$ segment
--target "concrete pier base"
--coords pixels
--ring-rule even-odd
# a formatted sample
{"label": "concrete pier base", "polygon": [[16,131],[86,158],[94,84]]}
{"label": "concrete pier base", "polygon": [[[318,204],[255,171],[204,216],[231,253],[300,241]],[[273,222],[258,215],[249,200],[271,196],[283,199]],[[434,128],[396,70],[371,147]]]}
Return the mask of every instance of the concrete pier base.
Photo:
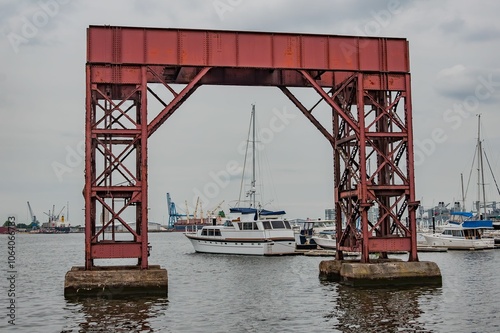
{"label": "concrete pier base", "polygon": [[91,270],[85,270],[84,267],[73,267],[65,275],[64,297],[86,296],[99,296],[106,297],[117,296],[140,295],[168,296],[168,274],[166,269],[162,269],[159,265],[150,265],[148,269],[141,270],[138,266],[121,266],[95,267]]}
{"label": "concrete pier base", "polygon": [[419,262],[407,262],[396,259],[379,260],[373,260],[369,263],[362,263],[358,260],[344,260],[340,261],[334,260],[322,261],[319,266],[320,274],[320,278],[330,281],[337,281],[344,284],[354,286],[421,285],[442,285],[442,278],[440,270],[436,263],[427,261]]}

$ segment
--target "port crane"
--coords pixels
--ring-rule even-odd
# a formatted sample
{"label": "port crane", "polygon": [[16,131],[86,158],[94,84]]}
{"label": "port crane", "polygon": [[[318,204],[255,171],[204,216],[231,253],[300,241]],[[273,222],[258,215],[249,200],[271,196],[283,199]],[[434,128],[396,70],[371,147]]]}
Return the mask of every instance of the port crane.
{"label": "port crane", "polygon": [[185,215],[177,213],[176,206],[174,202],[171,199],[170,193],[167,192],[166,196],[167,198],[167,203],[169,215],[168,228],[173,228],[175,223],[177,222],[180,217],[185,216]]}
{"label": "port crane", "polygon": [[61,209],[57,215],[55,215],[55,205],[53,205],[52,212],[49,209],[49,213],[45,212],[43,213],[48,216],[49,220],[49,223],[55,222],[59,221],[60,216],[65,207],[64,205],[62,209]]}
{"label": "port crane", "polygon": [[214,216],[219,214],[217,213],[216,215],[216,211],[221,208],[222,204],[226,201],[224,200],[222,200],[216,207],[209,211],[209,216]]}
{"label": "port crane", "polygon": [[30,204],[28,200],[27,203],[31,219],[30,227],[32,228],[34,227],[38,227],[39,223],[36,217],[33,212]]}
{"label": "port crane", "polygon": [[[167,198],[167,203],[169,215],[168,228],[173,228],[175,223],[177,222],[180,217],[186,217],[187,219],[192,218],[196,219],[198,215],[198,209],[200,209],[201,219],[203,219],[203,210],[202,203],[198,196],[194,211],[192,215],[189,214],[189,210],[188,205],[186,200],[185,205],[186,214],[182,214],[178,213],[175,203],[171,199],[170,193],[167,192],[166,196]],[[213,209],[206,211],[209,216],[219,215],[215,212],[221,207],[225,200],[223,200],[218,204]]]}
{"label": "port crane", "polygon": [[[200,202],[199,198],[198,196],[196,203],[193,215],[194,220],[198,219],[197,218],[198,210],[198,206],[199,208]],[[201,215],[203,215],[202,213]]]}

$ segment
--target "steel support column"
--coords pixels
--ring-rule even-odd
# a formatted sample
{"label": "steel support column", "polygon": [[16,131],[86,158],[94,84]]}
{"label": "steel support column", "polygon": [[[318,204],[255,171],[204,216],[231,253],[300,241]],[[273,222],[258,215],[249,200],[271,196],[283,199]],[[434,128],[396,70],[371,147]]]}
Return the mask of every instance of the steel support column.
{"label": "steel support column", "polygon": [[[201,78],[208,72],[209,68],[201,69],[194,77],[178,94],[167,83],[163,83],[174,96],[170,102],[166,103],[148,87],[148,76],[162,77],[155,70],[146,66],[141,66],[135,83],[92,83],[92,66],[87,66],[86,139],[86,182],[84,191],[86,220],[85,266],[89,271],[95,264],[94,259],[125,258],[137,258],[137,265],[144,269],[148,268],[148,232],[147,182],[148,138],[196,89]],[[165,106],[152,121],[148,124],[148,90]],[[128,234],[117,236],[118,228],[122,229]]]}
{"label": "steel support column", "polygon": [[[409,251],[409,261],[417,261],[415,210],[418,205],[414,198],[413,145],[411,129],[411,106],[407,93],[409,89],[409,74],[405,81],[405,88],[401,91],[374,89],[365,87],[366,78],[363,73],[354,73],[328,93],[321,87],[307,71],[298,70],[310,85],[332,109],[333,136],[319,123],[308,109],[285,87],[279,87],[308,119],[314,124],[333,145],[334,173],[337,231],[337,259],[343,259],[343,251],[361,252],[361,262],[369,262],[369,254],[376,252],[386,258],[389,251]],[[401,100],[404,100],[403,107],[398,107]]]}
{"label": "steel support column", "polygon": [[[147,135],[148,131],[147,114],[147,81],[145,69],[141,74],[141,82],[133,86],[129,85],[124,86],[114,85],[100,86],[88,81],[86,128],[86,179],[85,188],[86,246],[85,265],[86,269],[93,269],[95,259],[122,258],[137,258],[137,264],[142,268],[148,268],[147,201]],[[118,228],[123,228],[128,234],[117,239]],[[87,66],[87,73],[91,72],[91,66]]]}

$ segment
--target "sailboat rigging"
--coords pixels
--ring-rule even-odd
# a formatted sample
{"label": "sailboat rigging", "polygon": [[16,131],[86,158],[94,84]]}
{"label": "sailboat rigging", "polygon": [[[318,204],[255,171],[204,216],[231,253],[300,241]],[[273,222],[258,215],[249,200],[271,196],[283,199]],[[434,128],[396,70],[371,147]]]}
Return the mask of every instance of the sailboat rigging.
{"label": "sailboat rigging", "polygon": [[475,209],[477,213],[482,219],[486,219],[488,215],[487,210],[488,205],[487,205],[485,185],[484,163],[483,156],[486,161],[490,172],[497,189],[498,194],[500,195],[500,190],[494,174],[488,159],[486,152],[483,147],[483,143],[481,137],[481,114],[478,114],[478,124],[477,131],[478,135],[477,140],[476,147],[473,159],[466,190],[463,196],[464,204],[465,206],[465,199],[467,195],[468,190],[471,179],[472,172],[474,168],[474,164],[477,164],[476,168],[477,174],[477,200],[475,203]]}
{"label": "sailboat rigging", "polygon": [[250,132],[252,132],[252,140],[247,139],[246,151],[244,161],[243,171],[241,180],[239,198],[238,197],[237,207],[241,204],[242,199],[241,198],[244,186],[243,185],[245,173],[245,169],[247,160],[247,155],[250,142],[252,146],[252,173],[251,188],[246,192],[246,196],[249,197],[250,207],[256,208],[256,146],[256,126],[255,109],[255,105],[252,103],[251,121],[250,121],[248,138],[250,136]]}
{"label": "sailboat rigging", "polygon": [[[472,166],[473,165],[477,154],[478,200],[476,204],[477,217],[472,212],[460,211],[451,211],[449,220],[443,227],[442,233],[436,234],[425,234],[423,235],[430,246],[437,247],[444,247],[450,249],[489,249],[494,248],[494,238],[483,237],[484,231],[489,229],[493,229],[493,222],[487,219],[486,208],[486,199],[483,160],[483,153],[480,128],[480,115],[478,115],[478,137]],[[463,186],[463,177],[461,174],[462,190],[462,199],[464,203],[467,190],[464,195]],[[482,195],[482,202],[483,212],[481,215],[481,193]],[[468,188],[471,177],[469,175],[469,181],[467,187]]]}
{"label": "sailboat rigging", "polygon": [[[261,209],[259,203],[257,208],[256,192],[255,163],[255,105],[252,105],[251,125],[253,129],[252,134],[252,176],[251,187],[247,194],[250,198],[250,207],[236,207],[230,208],[230,215],[225,221],[223,225],[214,224],[195,231],[185,232],[185,236],[190,240],[196,252],[228,254],[263,255],[280,255],[291,254],[295,252],[295,237],[294,232],[289,222],[283,218],[285,211],[272,211]],[[243,185],[243,176],[238,204],[240,204]],[[245,153],[245,165],[247,157]],[[250,143],[248,139],[247,148]]]}

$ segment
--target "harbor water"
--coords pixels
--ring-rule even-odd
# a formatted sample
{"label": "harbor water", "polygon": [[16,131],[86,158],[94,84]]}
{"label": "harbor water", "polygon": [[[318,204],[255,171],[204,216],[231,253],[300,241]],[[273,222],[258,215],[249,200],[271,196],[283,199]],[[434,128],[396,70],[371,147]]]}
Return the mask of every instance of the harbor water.
{"label": "harbor water", "polygon": [[[84,264],[84,234],[16,234],[14,266],[8,267],[8,235],[0,235],[0,245],[4,258],[1,262],[1,314],[0,332],[255,332],[500,332],[500,250],[419,253],[420,260],[435,261],[440,268],[443,278],[443,287],[425,287],[362,289],[321,281],[318,276],[319,262],[328,258],[303,256],[265,257],[197,254],[182,233],[150,233],[149,238],[152,247],[150,263],[160,265],[169,271],[169,298],[144,298],[138,297],[123,299],[108,297],[66,300],[63,295],[64,275],[72,266]],[[15,302],[14,321],[9,317],[12,298]],[[15,295],[9,294],[13,287]]]}

